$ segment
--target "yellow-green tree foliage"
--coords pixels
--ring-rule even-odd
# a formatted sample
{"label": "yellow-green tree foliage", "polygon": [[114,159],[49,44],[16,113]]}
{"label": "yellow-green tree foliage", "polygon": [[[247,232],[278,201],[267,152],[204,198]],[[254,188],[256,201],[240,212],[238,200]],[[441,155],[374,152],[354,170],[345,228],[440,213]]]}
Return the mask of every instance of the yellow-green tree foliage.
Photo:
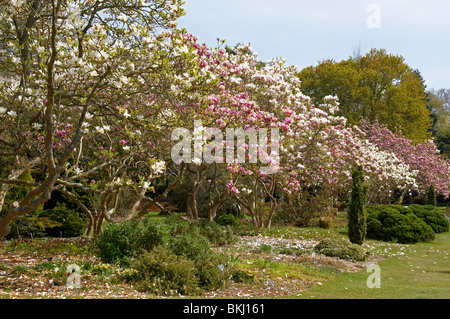
{"label": "yellow-green tree foliage", "polygon": [[339,98],[340,106],[340,115],[345,116],[352,124],[357,124],[362,116],[371,121],[377,120],[386,125],[392,130],[401,130],[404,136],[416,142],[421,142],[430,138],[429,129],[431,125],[430,113],[426,105],[426,88],[419,73],[406,64],[403,57],[389,54],[384,50],[372,49],[368,54],[337,62],[333,60],[324,60],[316,66],[309,66],[297,74],[302,82],[303,92],[311,97],[315,103],[319,103],[326,95],[335,95]]}

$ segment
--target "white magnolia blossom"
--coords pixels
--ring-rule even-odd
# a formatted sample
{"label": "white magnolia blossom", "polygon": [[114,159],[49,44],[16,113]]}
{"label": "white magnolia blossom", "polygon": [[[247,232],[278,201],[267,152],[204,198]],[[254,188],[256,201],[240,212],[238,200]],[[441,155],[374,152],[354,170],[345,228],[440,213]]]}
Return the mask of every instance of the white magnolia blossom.
{"label": "white magnolia blossom", "polygon": [[18,114],[14,111],[10,111],[6,113],[8,114],[6,115],[10,115],[8,116],[15,118],[17,115]]}
{"label": "white magnolia blossom", "polygon": [[152,170],[157,174],[164,173],[165,169],[166,169],[166,165],[165,161],[161,161],[154,163],[152,166]]}
{"label": "white magnolia blossom", "polygon": [[404,163],[393,153],[379,150],[376,146],[367,141],[364,141],[364,145],[362,149],[365,157],[372,160],[376,170],[370,179],[374,182],[377,180],[386,184],[392,188],[405,189],[413,189],[418,187],[416,179],[418,171],[412,170],[409,165]]}

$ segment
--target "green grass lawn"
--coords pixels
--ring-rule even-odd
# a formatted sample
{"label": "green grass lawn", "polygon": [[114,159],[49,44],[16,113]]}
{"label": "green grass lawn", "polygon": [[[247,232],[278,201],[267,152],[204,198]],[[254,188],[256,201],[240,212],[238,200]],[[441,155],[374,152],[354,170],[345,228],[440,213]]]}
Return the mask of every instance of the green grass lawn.
{"label": "green grass lawn", "polygon": [[449,260],[450,244],[450,232],[437,235],[433,242],[419,243],[412,245],[402,245],[403,248],[392,256],[378,263],[380,270],[381,288],[368,288],[367,281],[372,273],[365,270],[354,273],[343,273],[334,279],[305,291],[299,296],[293,296],[294,298],[315,299],[446,299],[450,298],[450,264]]}

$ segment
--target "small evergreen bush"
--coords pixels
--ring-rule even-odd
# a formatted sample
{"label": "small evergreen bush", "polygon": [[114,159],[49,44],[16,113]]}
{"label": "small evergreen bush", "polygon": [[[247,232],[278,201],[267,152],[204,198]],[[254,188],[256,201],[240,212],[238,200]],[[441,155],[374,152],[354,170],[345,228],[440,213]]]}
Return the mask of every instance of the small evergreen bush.
{"label": "small evergreen bush", "polygon": [[169,238],[168,243],[168,248],[175,254],[179,256],[183,256],[191,260],[196,260],[204,258],[211,254],[210,244],[206,237],[202,236],[198,231],[193,231],[174,235]]}
{"label": "small evergreen bush", "polygon": [[358,244],[354,244],[344,239],[326,238],[318,243],[314,248],[314,252],[330,257],[337,257],[343,259],[351,260],[356,261],[366,261],[366,252],[364,248]]}
{"label": "small evergreen bush", "polygon": [[199,279],[197,275],[197,270],[194,261],[188,259],[183,256],[178,256],[165,247],[159,246],[148,252],[144,252],[131,262],[131,268],[137,271],[137,280],[141,289],[159,295],[194,295],[200,292],[199,283]]}
{"label": "small evergreen bush", "polygon": [[103,263],[115,263],[126,264],[135,256],[140,252],[141,247],[138,246],[142,238],[138,221],[128,221],[121,223],[114,223],[108,224],[100,235],[96,238],[95,243],[97,253]]}
{"label": "small evergreen bush", "polygon": [[156,220],[152,218],[146,218],[142,221],[128,221],[121,223],[108,224],[100,235],[96,238],[96,246],[99,256],[103,262],[118,262],[126,265],[131,259],[139,254],[142,249],[149,251],[160,245],[166,245],[174,254],[181,255],[193,260],[210,255],[212,245],[220,245],[229,244],[235,242],[237,237],[235,236],[231,227],[227,226],[221,226],[213,222],[202,221],[191,225],[188,221],[175,217],[170,216],[160,220]]}
{"label": "small evergreen bush", "polygon": [[367,223],[367,238],[388,241],[393,241],[405,244],[408,243],[416,243],[422,241],[429,241],[434,239],[435,235],[433,229],[417,216],[410,210],[404,207],[397,205],[377,205],[366,208],[368,216]]}
{"label": "small evergreen bush", "polygon": [[432,228],[435,233],[441,233],[449,231],[449,221],[445,217],[445,216],[439,209],[434,206],[430,205],[424,205],[426,206],[414,204],[409,206],[409,208],[414,214],[420,218],[427,224]]}
{"label": "small evergreen bush", "polygon": [[234,232],[233,228],[230,226],[223,226],[213,221],[209,222],[205,218],[198,223],[198,227],[201,234],[207,238],[208,238],[212,245],[221,246],[235,243],[237,241],[237,237]]}
{"label": "small evergreen bush", "polygon": [[229,277],[228,271],[225,267],[221,270],[218,266],[225,263],[222,257],[211,254],[203,257],[204,258],[194,260],[182,254],[176,255],[173,250],[166,246],[158,246],[149,252],[145,251],[132,260],[131,266],[137,274],[135,278],[142,290],[148,291],[160,295],[173,295],[177,294],[190,295],[200,294],[206,290],[213,290],[228,285],[229,281]]}

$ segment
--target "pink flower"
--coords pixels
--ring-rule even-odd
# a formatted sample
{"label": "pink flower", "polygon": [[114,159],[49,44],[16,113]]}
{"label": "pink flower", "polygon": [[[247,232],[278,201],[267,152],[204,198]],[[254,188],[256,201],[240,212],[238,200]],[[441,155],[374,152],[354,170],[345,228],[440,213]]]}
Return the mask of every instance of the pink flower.
{"label": "pink flower", "polygon": [[231,189],[231,193],[235,194],[239,194],[240,193],[238,189],[237,188],[233,186]]}

